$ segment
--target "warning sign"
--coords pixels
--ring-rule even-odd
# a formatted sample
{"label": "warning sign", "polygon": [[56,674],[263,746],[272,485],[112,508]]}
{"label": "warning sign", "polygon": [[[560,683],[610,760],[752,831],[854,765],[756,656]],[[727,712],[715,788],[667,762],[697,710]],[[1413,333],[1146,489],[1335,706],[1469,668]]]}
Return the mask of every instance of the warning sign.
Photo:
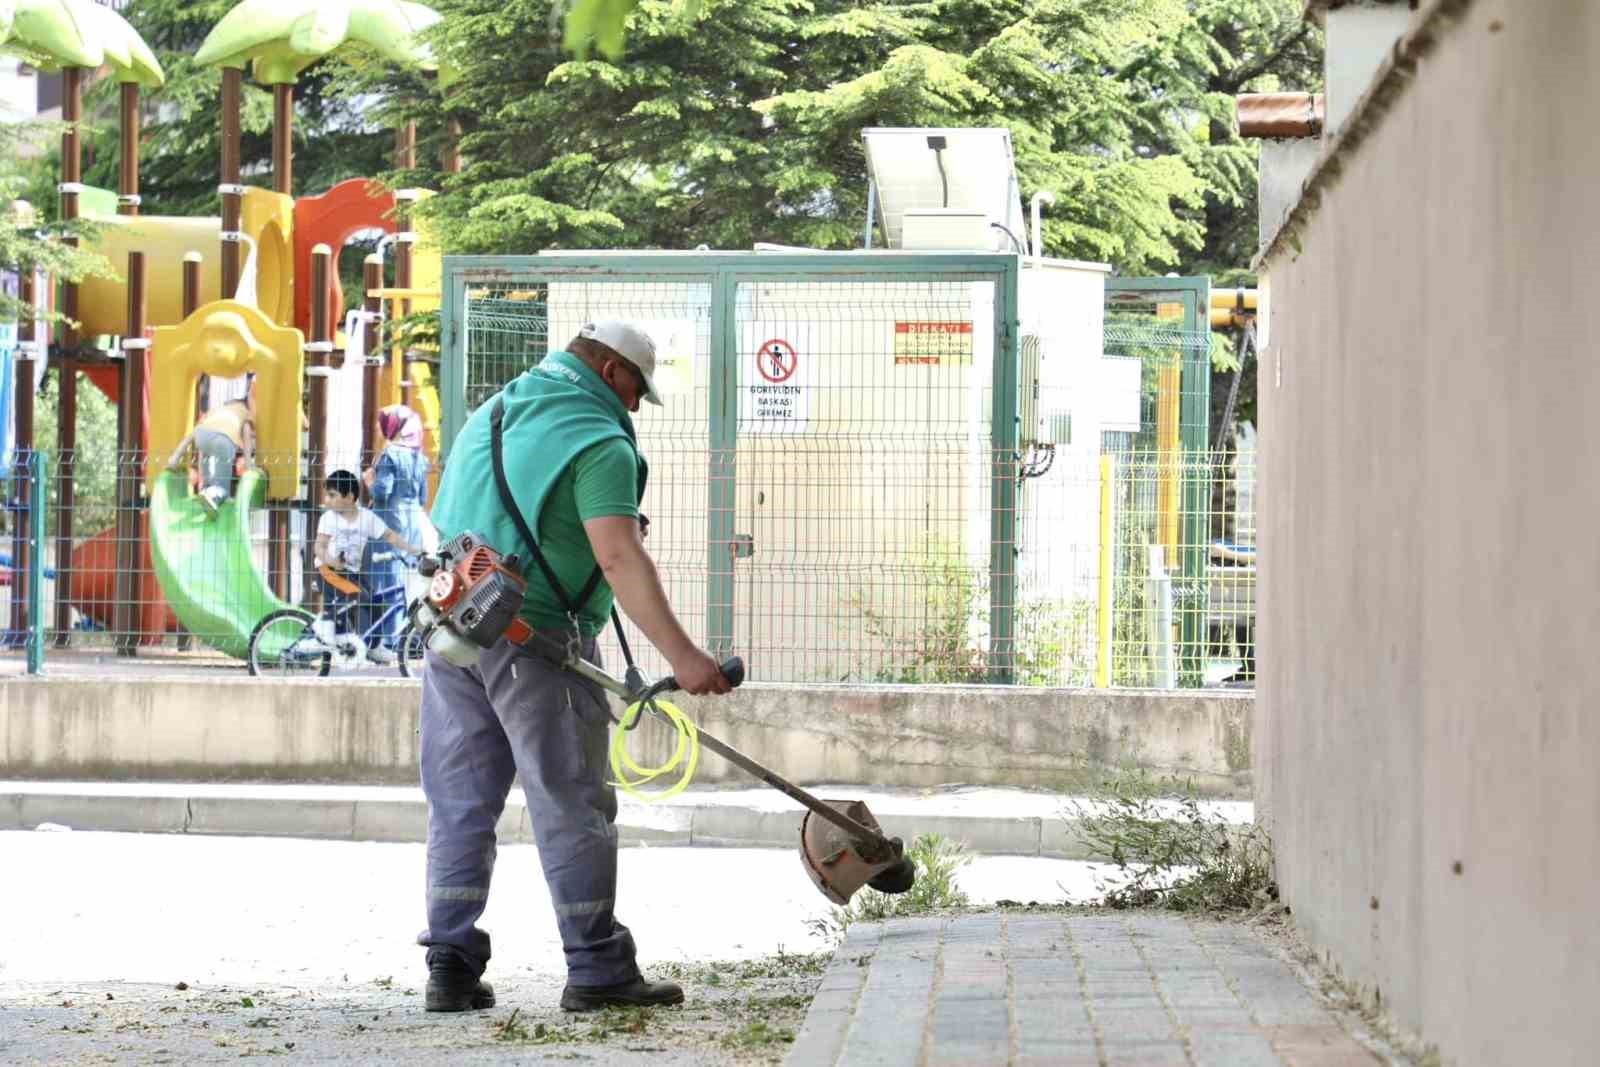
{"label": "warning sign", "polygon": [[793,344],[781,337],[769,337],[757,346],[754,355],[754,374],[743,373],[744,386],[739,431],[743,433],[785,434],[806,432],[809,419],[809,391],[806,374],[801,369],[802,357]]}
{"label": "warning sign", "polygon": [[794,374],[798,364],[797,354],[789,341],[774,338],[764,342],[757,357],[757,368],[762,377],[775,384],[787,381]]}
{"label": "warning sign", "polygon": [[894,348],[894,365],[968,365],[972,362],[973,348],[973,324],[969,321],[895,321]]}

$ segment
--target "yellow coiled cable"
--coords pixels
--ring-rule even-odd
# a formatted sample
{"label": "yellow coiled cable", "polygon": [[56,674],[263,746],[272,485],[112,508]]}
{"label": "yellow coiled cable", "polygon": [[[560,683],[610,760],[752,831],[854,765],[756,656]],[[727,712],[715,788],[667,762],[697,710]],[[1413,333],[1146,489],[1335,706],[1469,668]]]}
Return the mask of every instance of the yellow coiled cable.
{"label": "yellow coiled cable", "polygon": [[[651,699],[648,703],[671,723],[677,734],[678,743],[672,756],[660,767],[645,767],[638,764],[627,751],[626,740],[631,728],[646,707],[644,702],[635,702],[626,709],[618,726],[613,733],[610,749],[610,764],[614,777],[612,784],[628,794],[646,802],[655,802],[681,793],[690,783],[697,767],[700,748],[696,726],[679,708],[669,702]],[[681,778],[663,790],[644,792],[638,788],[676,769],[681,763],[683,767]]]}

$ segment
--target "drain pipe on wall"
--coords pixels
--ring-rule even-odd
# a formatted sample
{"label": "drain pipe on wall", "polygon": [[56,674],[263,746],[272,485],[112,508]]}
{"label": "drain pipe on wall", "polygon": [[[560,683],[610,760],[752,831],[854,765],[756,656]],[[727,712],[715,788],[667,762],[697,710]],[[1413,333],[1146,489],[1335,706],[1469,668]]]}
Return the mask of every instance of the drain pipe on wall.
{"label": "drain pipe on wall", "polygon": [[1043,237],[1041,219],[1041,203],[1055,204],[1056,198],[1052,191],[1040,190],[1034,193],[1031,199],[1032,255],[1036,261],[1042,260],[1043,252]]}

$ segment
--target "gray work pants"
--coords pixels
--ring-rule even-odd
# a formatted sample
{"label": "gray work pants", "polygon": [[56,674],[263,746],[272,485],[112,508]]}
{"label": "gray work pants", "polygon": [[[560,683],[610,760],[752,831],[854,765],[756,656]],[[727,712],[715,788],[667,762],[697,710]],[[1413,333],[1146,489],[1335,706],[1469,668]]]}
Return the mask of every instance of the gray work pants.
{"label": "gray work pants", "polygon": [[[430,652],[426,658],[421,711],[421,778],[429,806],[427,857],[427,929],[417,940],[433,954],[445,950],[465,960],[481,974],[491,954],[489,935],[477,926],[487,902],[496,851],[495,829],[516,773],[521,775],[531,822],[565,952],[569,983],[580,986],[607,986],[639,978],[632,933],[613,916],[617,874],[616,796],[606,781],[609,714],[601,689],[502,640],[484,653],[478,665],[465,670]],[[588,640],[583,655],[598,663],[597,648]]]}
{"label": "gray work pants", "polygon": [[198,455],[202,489],[214,487],[221,488],[226,495],[230,490],[238,448],[226,434],[198,427],[194,432],[193,441],[195,450]]}

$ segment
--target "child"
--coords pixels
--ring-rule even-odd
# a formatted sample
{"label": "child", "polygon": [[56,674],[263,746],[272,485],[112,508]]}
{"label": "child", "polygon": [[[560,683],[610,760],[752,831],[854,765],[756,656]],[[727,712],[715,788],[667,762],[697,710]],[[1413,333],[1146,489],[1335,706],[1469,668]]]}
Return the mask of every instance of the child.
{"label": "child", "polygon": [[[324,502],[327,508],[318,522],[315,558],[326,588],[348,595],[366,593],[369,598],[372,592],[370,577],[363,572],[363,558],[369,540],[382,540],[403,552],[418,556],[422,549],[405,541],[400,535],[389,529],[375,513],[359,504],[360,482],[354,474],[346,470],[335,470],[326,477]],[[379,664],[393,663],[395,656],[393,651],[378,644],[367,651],[370,659]]]}
{"label": "child", "polygon": [[246,466],[253,462],[255,450],[254,396],[253,389],[244,400],[230,401],[210,411],[178,446],[168,464],[169,469],[179,469],[187,455],[192,452],[199,468],[201,485],[198,496],[209,516],[215,516],[220,506],[230,495],[233,478],[241,473],[239,459]]}

